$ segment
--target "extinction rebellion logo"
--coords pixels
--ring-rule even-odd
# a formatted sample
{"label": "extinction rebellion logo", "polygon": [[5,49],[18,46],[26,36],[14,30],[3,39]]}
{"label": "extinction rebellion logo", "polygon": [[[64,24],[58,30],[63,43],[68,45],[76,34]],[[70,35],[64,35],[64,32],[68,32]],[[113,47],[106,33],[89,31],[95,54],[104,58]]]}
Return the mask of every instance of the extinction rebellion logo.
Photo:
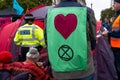
{"label": "extinction rebellion logo", "polygon": [[59,48],[58,53],[59,56],[62,60],[67,61],[68,61],[72,59],[74,55],[72,48],[67,45],[63,45]]}

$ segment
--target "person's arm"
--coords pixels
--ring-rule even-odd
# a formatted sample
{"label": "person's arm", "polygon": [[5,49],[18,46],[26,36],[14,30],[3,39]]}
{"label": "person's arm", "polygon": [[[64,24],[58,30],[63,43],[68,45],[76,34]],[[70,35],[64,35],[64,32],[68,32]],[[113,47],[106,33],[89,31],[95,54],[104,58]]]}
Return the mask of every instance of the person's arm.
{"label": "person's arm", "polygon": [[21,43],[21,41],[19,39],[19,31],[18,29],[15,35],[14,40],[15,44],[19,46]]}
{"label": "person's arm", "polygon": [[44,21],[44,26],[45,24],[44,29],[44,35],[46,46],[47,44],[47,29],[46,31],[47,27],[47,14]]}
{"label": "person's arm", "polygon": [[108,32],[108,36],[113,37],[120,38],[120,28],[118,31]]}
{"label": "person's arm", "polygon": [[41,28],[37,26],[37,28],[35,32],[35,35],[38,40],[39,40],[40,44],[43,48],[46,48],[46,46],[45,42],[43,29],[41,29]]}
{"label": "person's arm", "polygon": [[34,77],[35,75],[36,80],[47,80],[49,77],[44,70],[45,69],[40,68],[42,67],[32,66],[26,67],[27,69],[26,70],[32,74]]}
{"label": "person's arm", "polygon": [[10,64],[0,64],[0,70],[11,70],[15,71],[13,70],[18,71],[25,71],[29,72],[34,76],[36,77],[36,80],[47,80],[48,76],[49,77],[44,71],[42,68],[35,66],[31,66],[27,67],[29,66],[25,66],[21,63],[23,62],[14,62]]}
{"label": "person's arm", "polygon": [[92,50],[94,50],[96,45],[96,21],[95,17],[94,12],[92,9],[88,8],[88,19],[87,17],[88,21],[88,27],[89,25],[88,29],[90,38],[91,46]]}
{"label": "person's arm", "polygon": [[111,37],[120,38],[120,29],[117,31],[109,31],[111,32],[105,31],[103,32],[102,35],[110,38]]}

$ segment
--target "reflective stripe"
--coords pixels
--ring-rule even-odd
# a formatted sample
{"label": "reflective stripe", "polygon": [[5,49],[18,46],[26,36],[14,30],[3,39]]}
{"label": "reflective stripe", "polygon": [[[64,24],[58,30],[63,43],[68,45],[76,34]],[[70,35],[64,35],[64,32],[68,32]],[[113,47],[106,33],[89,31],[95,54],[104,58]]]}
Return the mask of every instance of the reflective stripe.
{"label": "reflective stripe", "polygon": [[33,44],[29,45],[20,45],[23,47],[36,47],[40,45],[38,44]]}
{"label": "reflective stripe", "polygon": [[32,16],[25,16],[25,19],[34,19],[34,17]]}
{"label": "reflective stripe", "polygon": [[38,39],[21,39],[18,41],[31,41],[36,40]]}
{"label": "reflective stripe", "polygon": [[37,37],[36,39],[34,33],[36,27],[37,30],[36,26],[34,24],[34,27],[32,27],[32,37],[34,40],[38,40]]}
{"label": "reflective stripe", "polygon": [[20,41],[15,41],[15,43],[19,43],[21,41],[19,40]]}
{"label": "reflective stripe", "polygon": [[44,38],[40,40],[41,44],[40,42],[41,46],[43,46],[45,48],[46,48],[45,39]]}
{"label": "reflective stripe", "polygon": [[39,42],[43,42],[45,40],[43,39],[40,40],[36,39],[18,39],[20,40],[16,42],[25,41],[29,41],[38,40]]}
{"label": "reflective stripe", "polygon": [[44,37],[43,39],[39,40],[39,42],[41,42],[45,41]]}
{"label": "reflective stripe", "polygon": [[120,40],[112,40],[110,41],[111,47],[113,47],[120,48]]}
{"label": "reflective stripe", "polygon": [[[34,27],[34,28],[38,29],[34,24],[33,26],[23,26],[22,28],[31,28],[31,27]],[[35,26],[35,27],[34,26]]]}

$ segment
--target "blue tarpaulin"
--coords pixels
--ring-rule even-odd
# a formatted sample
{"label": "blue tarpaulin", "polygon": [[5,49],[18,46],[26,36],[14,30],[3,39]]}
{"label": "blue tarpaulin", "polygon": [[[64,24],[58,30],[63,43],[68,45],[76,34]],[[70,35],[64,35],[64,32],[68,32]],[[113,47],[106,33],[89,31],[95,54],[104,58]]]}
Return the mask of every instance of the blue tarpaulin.
{"label": "blue tarpaulin", "polygon": [[13,0],[13,8],[17,11],[15,12],[19,15],[21,15],[24,10],[19,4],[17,1],[18,0]]}

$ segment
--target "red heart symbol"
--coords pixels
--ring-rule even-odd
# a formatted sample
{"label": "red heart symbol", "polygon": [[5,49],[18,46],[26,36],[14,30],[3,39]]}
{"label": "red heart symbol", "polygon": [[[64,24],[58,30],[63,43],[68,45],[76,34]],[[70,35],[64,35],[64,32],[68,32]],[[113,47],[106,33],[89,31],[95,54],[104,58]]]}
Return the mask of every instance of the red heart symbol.
{"label": "red heart symbol", "polygon": [[72,14],[69,14],[65,16],[62,14],[58,14],[55,18],[54,23],[55,27],[60,34],[66,39],[70,36],[70,35],[76,28],[77,23],[77,19],[76,15]]}

